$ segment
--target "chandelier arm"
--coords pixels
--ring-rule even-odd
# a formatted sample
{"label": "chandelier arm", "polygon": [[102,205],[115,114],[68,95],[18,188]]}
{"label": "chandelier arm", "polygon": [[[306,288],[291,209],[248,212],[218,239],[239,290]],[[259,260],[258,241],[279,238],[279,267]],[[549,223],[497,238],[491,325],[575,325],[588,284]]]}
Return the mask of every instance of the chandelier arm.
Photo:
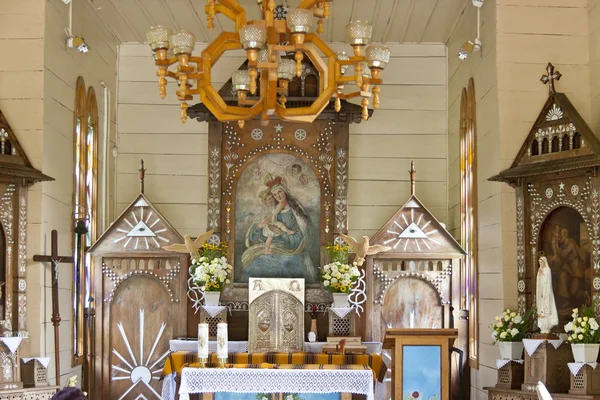
{"label": "chandelier arm", "polygon": [[311,9],[319,2],[324,0],[301,0],[303,1],[299,4],[297,8],[304,9]]}
{"label": "chandelier arm", "polygon": [[219,121],[234,120],[241,120],[250,119],[261,113],[264,107],[264,103],[259,101],[253,107],[249,108],[227,105],[225,102],[212,85],[209,85],[204,87],[200,94],[201,100]]}
{"label": "chandelier arm", "polygon": [[307,107],[285,108],[278,106],[276,113],[283,119],[288,119],[291,117],[301,117],[308,116],[313,117],[312,119],[313,121],[329,103],[329,102],[337,88],[332,86],[323,91],[311,105]]}
{"label": "chandelier arm", "polygon": [[[245,9],[241,6],[237,0],[219,0],[219,3],[214,5],[215,13],[218,14],[220,13],[233,21],[235,25],[235,33],[247,23],[246,18],[246,13]],[[208,16],[210,7],[208,4],[204,9]]]}

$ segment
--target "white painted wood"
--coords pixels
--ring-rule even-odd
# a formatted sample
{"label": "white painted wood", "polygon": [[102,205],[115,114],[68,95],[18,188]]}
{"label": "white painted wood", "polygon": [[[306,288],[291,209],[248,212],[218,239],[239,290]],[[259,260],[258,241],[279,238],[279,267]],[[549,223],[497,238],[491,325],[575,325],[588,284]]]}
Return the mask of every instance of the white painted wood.
{"label": "white painted wood", "polygon": [[[465,0],[362,0],[358,2],[344,0],[332,2],[332,17],[325,22],[324,38],[328,41],[345,41],[345,26],[353,19],[366,19],[374,23],[373,41],[408,42],[444,42],[449,35],[457,18],[463,9]],[[183,29],[193,32],[199,41],[209,42],[215,39],[221,31],[233,29],[233,22],[219,14],[215,20],[215,30],[209,31],[207,27],[204,4],[189,0],[171,0],[167,2],[156,0],[137,1],[133,0],[96,0],[95,4],[100,8],[97,13],[121,42],[144,42],[146,33],[152,25],[159,24],[167,25],[173,29]],[[246,8],[247,20],[258,19],[260,15],[256,2],[252,0],[239,2]],[[291,8],[299,4],[299,0],[287,0],[286,4]]]}

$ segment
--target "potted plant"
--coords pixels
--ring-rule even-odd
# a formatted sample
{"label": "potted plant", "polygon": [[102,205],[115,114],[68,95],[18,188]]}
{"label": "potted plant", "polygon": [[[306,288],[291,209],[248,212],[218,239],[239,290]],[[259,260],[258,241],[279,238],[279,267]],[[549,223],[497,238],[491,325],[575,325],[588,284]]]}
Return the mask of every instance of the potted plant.
{"label": "potted plant", "polygon": [[572,321],[566,324],[564,328],[569,336],[568,339],[572,346],[572,350],[575,362],[584,363],[596,362],[600,348],[600,334],[599,325],[595,317],[593,307],[582,306],[581,310],[577,308],[573,309]]}
{"label": "potted plant", "polygon": [[517,310],[506,309],[501,316],[496,316],[495,321],[491,326],[493,331],[492,336],[494,340],[493,344],[498,343],[501,359],[516,360],[522,359],[523,349],[523,344],[522,340],[528,332],[533,309],[529,311],[524,315],[520,315]]}
{"label": "potted plant", "polygon": [[226,254],[227,246],[224,242],[217,245],[205,243],[198,249],[198,254],[196,258],[192,259],[192,264],[189,269],[190,274],[194,283],[199,286],[204,296],[206,306],[218,306],[221,293],[225,285],[230,283],[230,275],[233,267],[228,263],[227,258],[222,254]]}
{"label": "potted plant", "polygon": [[328,245],[325,249],[329,256],[331,262],[320,268],[320,277],[324,287],[333,294],[334,303],[334,307],[339,308],[348,308],[348,298],[352,288],[359,278],[360,273],[356,262],[349,265],[348,258],[348,254],[349,246],[337,244],[335,245]]}

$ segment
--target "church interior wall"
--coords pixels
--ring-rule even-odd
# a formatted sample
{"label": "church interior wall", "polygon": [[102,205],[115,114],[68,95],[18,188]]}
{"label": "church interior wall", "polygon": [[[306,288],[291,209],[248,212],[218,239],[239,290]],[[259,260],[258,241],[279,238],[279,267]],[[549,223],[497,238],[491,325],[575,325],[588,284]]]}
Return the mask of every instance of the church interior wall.
{"label": "church interior wall", "polygon": [[[21,347],[23,356],[54,356],[54,338],[51,318],[51,281],[49,266],[31,262],[34,254],[48,254],[50,250],[50,231],[56,229],[59,233],[59,254],[71,254],[71,242],[73,174],[73,113],[77,76],[83,76],[87,87],[94,87],[98,105],[99,162],[98,171],[102,170],[103,153],[104,93],[100,81],[106,84],[111,93],[116,94],[116,81],[117,41],[98,18],[92,6],[87,2],[73,2],[73,33],[84,37],[91,49],[86,55],[67,48],[65,44],[65,28],[69,22],[69,7],[59,0],[1,0],[0,5],[0,48],[6,56],[0,62],[0,106],[34,167],[55,178],[54,182],[37,184],[30,188],[28,199],[28,239],[27,244],[28,268],[27,307],[29,338]],[[81,367],[71,368],[72,335],[71,331],[72,287],[72,265],[61,263],[59,279],[59,298],[61,316],[60,337],[61,381],[74,374],[80,374]],[[110,114],[111,148],[116,143],[116,96],[113,95]],[[48,376],[51,383],[55,378],[54,364],[50,363]],[[109,158],[109,177],[114,175],[114,159]],[[110,178],[107,191],[112,196],[113,192]],[[103,200],[99,198],[98,210],[102,210]]]}
{"label": "church interior wall", "polygon": [[500,205],[501,189],[498,185],[491,185],[485,180],[499,168],[499,158],[496,150],[499,146],[498,131],[498,104],[496,72],[497,57],[496,52],[496,13],[495,0],[485,2],[481,10],[481,40],[483,44],[481,53],[473,53],[463,62],[456,55],[463,44],[468,40],[473,40],[477,30],[476,8],[468,7],[447,43],[448,51],[448,74],[449,78],[448,91],[448,151],[449,221],[448,228],[455,238],[460,239],[461,216],[460,211],[460,173],[459,128],[461,100],[461,92],[467,87],[470,77],[474,80],[476,106],[477,110],[476,120],[478,205],[479,305],[479,370],[471,370],[471,399],[487,399],[487,395],[481,388],[495,383],[496,376],[495,363],[497,349],[491,347],[491,341],[488,334],[488,315],[502,308],[502,284],[498,280],[501,276],[502,266],[501,257],[502,249],[501,242],[500,219],[501,209]]}
{"label": "church interior wall", "polygon": [[600,0],[588,0],[587,5],[588,17],[589,51],[590,87],[590,108],[591,112],[590,119],[590,126],[596,135],[600,135],[600,113],[591,111],[600,109]]}
{"label": "church interior wall", "polygon": [[[381,88],[381,106],[370,121],[350,125],[349,216],[350,234],[354,236],[372,235],[387,221],[410,194],[409,169],[411,160],[415,160],[419,182],[419,197],[442,222],[447,221],[446,152],[446,104],[447,60],[445,46],[441,44],[405,45],[391,44],[392,58],[383,76],[385,83]],[[180,111],[173,82],[169,83],[165,101],[159,98],[156,71],[149,47],[142,44],[125,44],[120,46],[119,57],[117,204],[119,211],[124,209],[139,190],[138,173],[140,158],[144,159],[147,170],[145,187],[147,195],[181,234],[197,235],[206,230],[207,166],[207,124],[191,120],[182,125],[178,119]],[[221,59],[214,74],[215,88],[219,88],[245,59],[244,54],[232,52]],[[340,44],[331,44],[333,51],[349,48]],[[200,51],[206,44],[197,44],[196,52]]]}
{"label": "church interior wall", "polygon": [[590,121],[591,108],[594,100],[590,101],[590,62],[588,58],[588,24],[588,7],[586,1],[495,0],[486,2],[481,10],[481,37],[483,48],[480,54],[475,53],[462,63],[454,56],[466,40],[472,40],[476,31],[476,10],[469,8],[448,42],[449,64],[449,209],[449,226],[455,237],[460,237],[460,194],[459,137],[460,99],[462,88],[467,86],[469,78],[474,77],[477,108],[477,155],[479,219],[479,285],[480,347],[479,369],[471,371],[472,398],[483,399],[488,395],[481,388],[495,385],[497,349],[491,346],[489,323],[503,308],[516,306],[517,293],[516,212],[514,190],[507,185],[486,181],[490,176],[510,166],[547,96],[548,87],[538,82],[548,61],[552,62],[564,76],[558,84],[558,90],[567,94],[586,121]]}

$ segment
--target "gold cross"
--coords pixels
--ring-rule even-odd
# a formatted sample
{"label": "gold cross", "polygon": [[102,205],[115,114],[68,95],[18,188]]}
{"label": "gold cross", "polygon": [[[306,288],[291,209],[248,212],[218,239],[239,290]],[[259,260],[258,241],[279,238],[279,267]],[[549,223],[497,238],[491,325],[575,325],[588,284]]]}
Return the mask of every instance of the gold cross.
{"label": "gold cross", "polygon": [[554,80],[559,81],[562,76],[562,74],[558,71],[554,72],[554,66],[550,63],[548,63],[546,70],[547,71],[547,75],[543,75],[540,80],[545,84],[549,83],[549,93],[552,94],[556,93],[554,85]]}

